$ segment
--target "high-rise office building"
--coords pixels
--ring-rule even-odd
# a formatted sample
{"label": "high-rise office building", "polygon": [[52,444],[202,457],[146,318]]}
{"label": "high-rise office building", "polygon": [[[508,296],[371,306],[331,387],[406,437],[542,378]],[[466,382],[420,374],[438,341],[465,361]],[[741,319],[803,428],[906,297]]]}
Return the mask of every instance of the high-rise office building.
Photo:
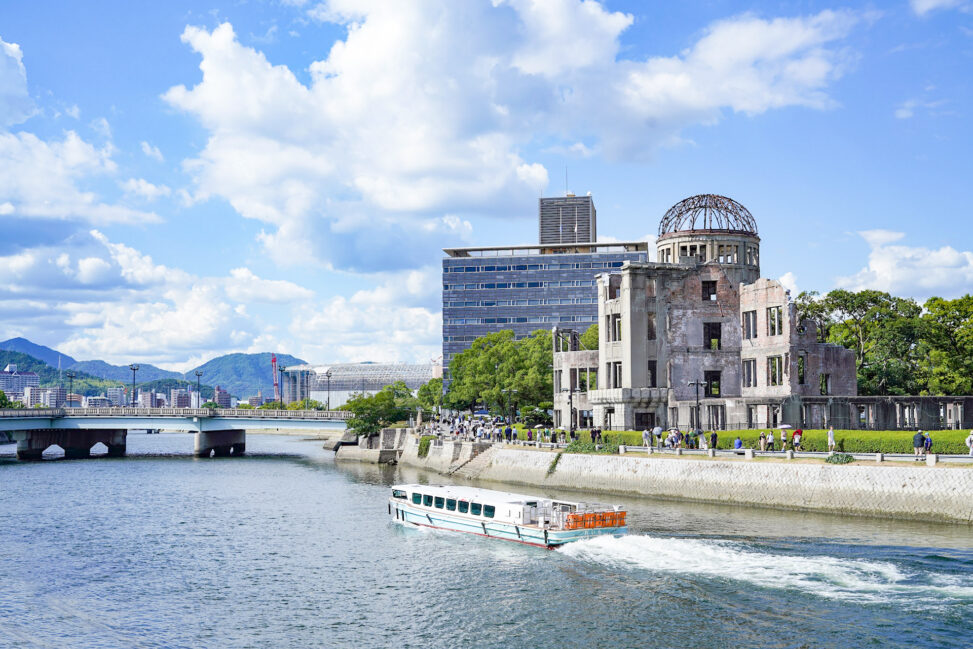
{"label": "high-rise office building", "polygon": [[[541,245],[446,249],[443,262],[443,362],[445,371],[454,355],[468,348],[475,339],[489,333],[510,329],[519,339],[536,330],[559,326],[583,330],[597,321],[598,311],[595,275],[619,269],[627,261],[644,262],[648,260],[647,242],[594,243],[595,215],[591,196],[567,198],[540,199]],[[544,221],[561,200],[578,208],[570,226],[572,237],[577,224],[579,233],[584,232],[584,241],[554,243],[544,236]],[[584,209],[591,218],[582,225],[581,213]],[[563,211],[558,218],[568,222]]]}
{"label": "high-rise office building", "polygon": [[539,244],[551,244],[588,243],[597,242],[596,212],[592,197],[569,194],[563,197],[539,198]]}

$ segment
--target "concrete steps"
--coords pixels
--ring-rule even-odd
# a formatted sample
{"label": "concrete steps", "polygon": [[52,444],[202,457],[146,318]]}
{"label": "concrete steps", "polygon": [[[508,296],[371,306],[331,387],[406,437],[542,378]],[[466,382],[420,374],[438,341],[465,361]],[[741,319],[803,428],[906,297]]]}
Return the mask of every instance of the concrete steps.
{"label": "concrete steps", "polygon": [[494,457],[498,450],[498,447],[490,447],[478,453],[468,460],[451,468],[446,474],[456,477],[460,477],[472,480],[474,479],[491,464]]}

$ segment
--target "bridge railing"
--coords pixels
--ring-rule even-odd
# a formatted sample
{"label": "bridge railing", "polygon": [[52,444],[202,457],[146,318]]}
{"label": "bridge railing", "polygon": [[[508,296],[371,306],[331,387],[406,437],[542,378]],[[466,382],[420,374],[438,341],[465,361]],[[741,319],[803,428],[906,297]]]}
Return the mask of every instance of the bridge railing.
{"label": "bridge railing", "polygon": [[194,408],[152,408],[130,407],[97,407],[89,408],[0,409],[0,417],[31,418],[58,418],[66,416],[79,417],[130,417],[134,416],[151,417],[201,417],[208,418],[217,417],[228,418],[344,421],[350,414],[344,411],[292,410],[224,409]]}

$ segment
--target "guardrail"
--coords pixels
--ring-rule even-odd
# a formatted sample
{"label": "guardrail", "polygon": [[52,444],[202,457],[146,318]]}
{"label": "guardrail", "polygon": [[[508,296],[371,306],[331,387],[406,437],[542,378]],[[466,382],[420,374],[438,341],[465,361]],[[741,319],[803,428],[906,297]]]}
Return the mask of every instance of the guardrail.
{"label": "guardrail", "polygon": [[266,419],[319,420],[332,421],[344,421],[350,415],[347,411],[289,410],[228,409],[191,408],[167,408],[113,407],[107,408],[92,408],[1,409],[0,417],[29,418],[92,417],[183,417]]}

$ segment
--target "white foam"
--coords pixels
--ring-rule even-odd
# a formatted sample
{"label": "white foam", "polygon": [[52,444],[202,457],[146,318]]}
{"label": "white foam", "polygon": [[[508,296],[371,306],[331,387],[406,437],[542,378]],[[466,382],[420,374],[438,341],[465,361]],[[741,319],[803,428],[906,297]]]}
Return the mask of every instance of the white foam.
{"label": "white foam", "polygon": [[973,578],[942,575],[908,575],[891,562],[841,559],[835,557],[774,554],[753,549],[744,544],[730,541],[656,537],[641,535],[630,535],[622,537],[600,537],[568,544],[560,549],[560,553],[581,561],[602,564],[614,568],[638,568],[656,572],[690,574],[748,582],[763,587],[797,589],[828,598],[880,602],[905,599],[943,603],[943,599],[973,601]]}

